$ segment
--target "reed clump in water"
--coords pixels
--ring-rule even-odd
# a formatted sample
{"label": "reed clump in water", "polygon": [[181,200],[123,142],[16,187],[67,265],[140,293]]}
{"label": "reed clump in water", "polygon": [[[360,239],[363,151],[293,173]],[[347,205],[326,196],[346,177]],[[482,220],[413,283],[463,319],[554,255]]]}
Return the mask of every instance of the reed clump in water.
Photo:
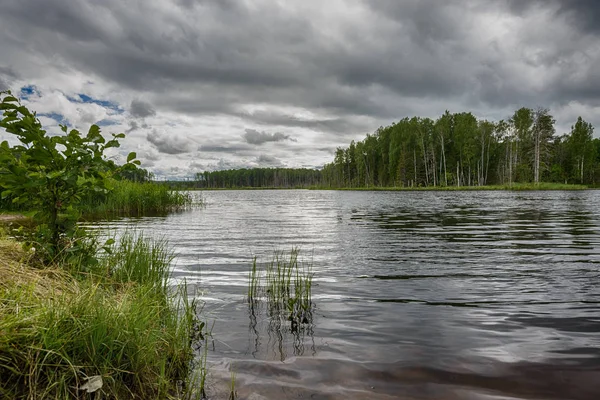
{"label": "reed clump in water", "polygon": [[168,290],[167,282],[170,272],[171,255],[164,242],[154,242],[139,236],[125,235],[111,247],[110,253],[96,265],[53,265],[42,268],[31,264],[30,252],[23,251],[17,243],[5,237],[0,239],[0,398],[32,399],[99,398],[106,399],[187,398],[194,354],[192,345],[199,337],[203,324],[199,322],[195,302],[188,300],[185,286],[179,286],[178,291]]}
{"label": "reed clump in water", "polygon": [[286,315],[292,326],[292,330],[296,329],[299,324],[308,324],[312,319],[312,283],[313,277],[312,264],[299,261],[299,249],[293,248],[288,255],[281,251],[276,251],[271,261],[260,265],[255,257],[249,273],[248,284],[248,302],[252,308],[259,304],[261,300],[265,301],[270,316],[279,316]]}
{"label": "reed clump in water", "polygon": [[188,193],[171,190],[168,186],[152,182],[135,182],[124,180],[119,181],[115,180],[112,184],[112,190],[106,193],[100,194],[96,194],[83,199],[79,206],[83,214],[91,215],[118,214],[138,215],[153,214],[163,214],[169,212],[183,210],[189,208],[193,203],[192,196]]}

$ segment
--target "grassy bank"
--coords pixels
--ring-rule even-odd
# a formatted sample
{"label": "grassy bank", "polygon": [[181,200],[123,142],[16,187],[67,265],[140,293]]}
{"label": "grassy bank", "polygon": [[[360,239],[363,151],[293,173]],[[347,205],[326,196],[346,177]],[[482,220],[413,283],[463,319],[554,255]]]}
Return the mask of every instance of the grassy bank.
{"label": "grassy bank", "polygon": [[497,185],[475,186],[438,186],[416,187],[379,187],[375,186],[371,187],[341,188],[319,187],[310,187],[314,190],[337,190],[360,191],[517,191],[540,190],[582,190],[591,189],[586,185],[551,183],[541,183],[537,184],[531,183],[514,183],[510,185]]}
{"label": "grassy bank", "polygon": [[167,287],[171,257],[164,244],[126,234],[99,263],[78,263],[40,268],[31,264],[31,252],[25,252],[18,243],[4,236],[0,238],[0,398],[15,399],[43,399],[90,398],[115,399],[186,398],[186,383],[191,373],[193,354],[192,348],[203,328],[197,319],[195,304],[188,302],[185,293],[175,293]]}
{"label": "grassy bank", "polygon": [[[187,209],[196,204],[202,204],[199,200],[194,201],[193,196],[188,193],[172,190],[167,186],[158,183],[146,182],[119,181],[115,180],[111,184],[111,190],[105,193],[97,192],[83,197],[76,205],[76,210],[85,217],[99,218],[117,215],[137,216],[146,215],[162,215]],[[4,220],[15,220],[23,217],[27,218],[32,216],[36,213],[26,204],[15,206],[9,201],[0,201],[0,223]]]}
{"label": "grassy bank", "polygon": [[148,182],[142,183],[123,180],[124,181],[115,181],[111,184],[112,190],[107,193],[94,194],[83,198],[78,206],[83,213],[89,215],[123,214],[132,215],[163,214],[168,212],[182,210],[192,205],[192,198],[189,194],[172,190],[168,187],[158,183]]}

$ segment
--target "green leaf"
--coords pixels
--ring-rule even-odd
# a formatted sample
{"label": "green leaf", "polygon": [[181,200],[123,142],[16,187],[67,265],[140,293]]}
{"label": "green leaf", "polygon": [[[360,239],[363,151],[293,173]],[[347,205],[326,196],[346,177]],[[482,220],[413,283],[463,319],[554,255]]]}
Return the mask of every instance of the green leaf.
{"label": "green leaf", "polygon": [[127,157],[127,163],[131,162],[133,160],[137,157],[136,152],[130,152],[128,156]]}
{"label": "green leaf", "polygon": [[110,246],[114,244],[115,243],[115,239],[111,238],[105,241],[104,246]]}
{"label": "green leaf", "polygon": [[107,142],[106,143],[104,147],[105,149],[110,148],[116,148],[120,147],[120,145],[118,141],[114,139]]}

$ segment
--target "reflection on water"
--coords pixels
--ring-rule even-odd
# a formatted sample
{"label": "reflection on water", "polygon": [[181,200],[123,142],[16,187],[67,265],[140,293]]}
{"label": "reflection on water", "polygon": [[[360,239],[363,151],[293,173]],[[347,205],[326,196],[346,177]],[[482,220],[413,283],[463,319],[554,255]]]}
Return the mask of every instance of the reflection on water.
{"label": "reflection on water", "polygon": [[270,358],[277,358],[281,361],[285,361],[289,356],[301,356],[305,354],[306,343],[310,342],[309,348],[312,355],[316,354],[312,308],[302,315],[300,320],[292,317],[287,309],[282,309],[278,307],[272,307],[257,301],[248,303],[249,333],[249,350],[254,358],[265,353]]}
{"label": "reflection on water", "polygon": [[[215,349],[209,355],[213,368],[213,392],[227,387],[230,367],[237,372],[237,389],[241,399],[258,393],[267,398],[366,399],[600,399],[600,192],[332,192],[310,191],[228,191],[203,193],[207,207],[161,218],[124,219],[103,224],[101,229],[137,226],[148,234],[165,235],[177,253],[175,279],[185,279],[200,287],[208,319],[214,320]],[[268,257],[276,250],[288,250],[295,245],[314,254],[311,322],[294,327],[284,314],[275,315],[262,304],[251,308],[246,300],[248,269],[253,256]]]}

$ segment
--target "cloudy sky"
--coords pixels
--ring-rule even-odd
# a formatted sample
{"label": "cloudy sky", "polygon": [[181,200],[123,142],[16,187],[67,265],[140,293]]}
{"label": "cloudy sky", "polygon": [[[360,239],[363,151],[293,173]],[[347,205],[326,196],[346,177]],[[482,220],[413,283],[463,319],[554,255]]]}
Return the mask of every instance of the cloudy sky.
{"label": "cloudy sky", "polygon": [[128,133],[116,158],[135,150],[145,166],[161,177],[186,177],[203,170],[259,166],[317,167],[331,160],[334,149],[404,117],[416,115],[435,118],[447,109],[452,112],[471,111],[480,118],[503,119],[521,106],[550,108],[557,121],[557,133],[565,133],[579,114],[600,129],[600,0],[503,0],[161,0],[0,0],[0,89],[9,88],[34,110],[51,133],[57,131],[59,122],[85,130],[93,123],[101,125],[104,133]]}

